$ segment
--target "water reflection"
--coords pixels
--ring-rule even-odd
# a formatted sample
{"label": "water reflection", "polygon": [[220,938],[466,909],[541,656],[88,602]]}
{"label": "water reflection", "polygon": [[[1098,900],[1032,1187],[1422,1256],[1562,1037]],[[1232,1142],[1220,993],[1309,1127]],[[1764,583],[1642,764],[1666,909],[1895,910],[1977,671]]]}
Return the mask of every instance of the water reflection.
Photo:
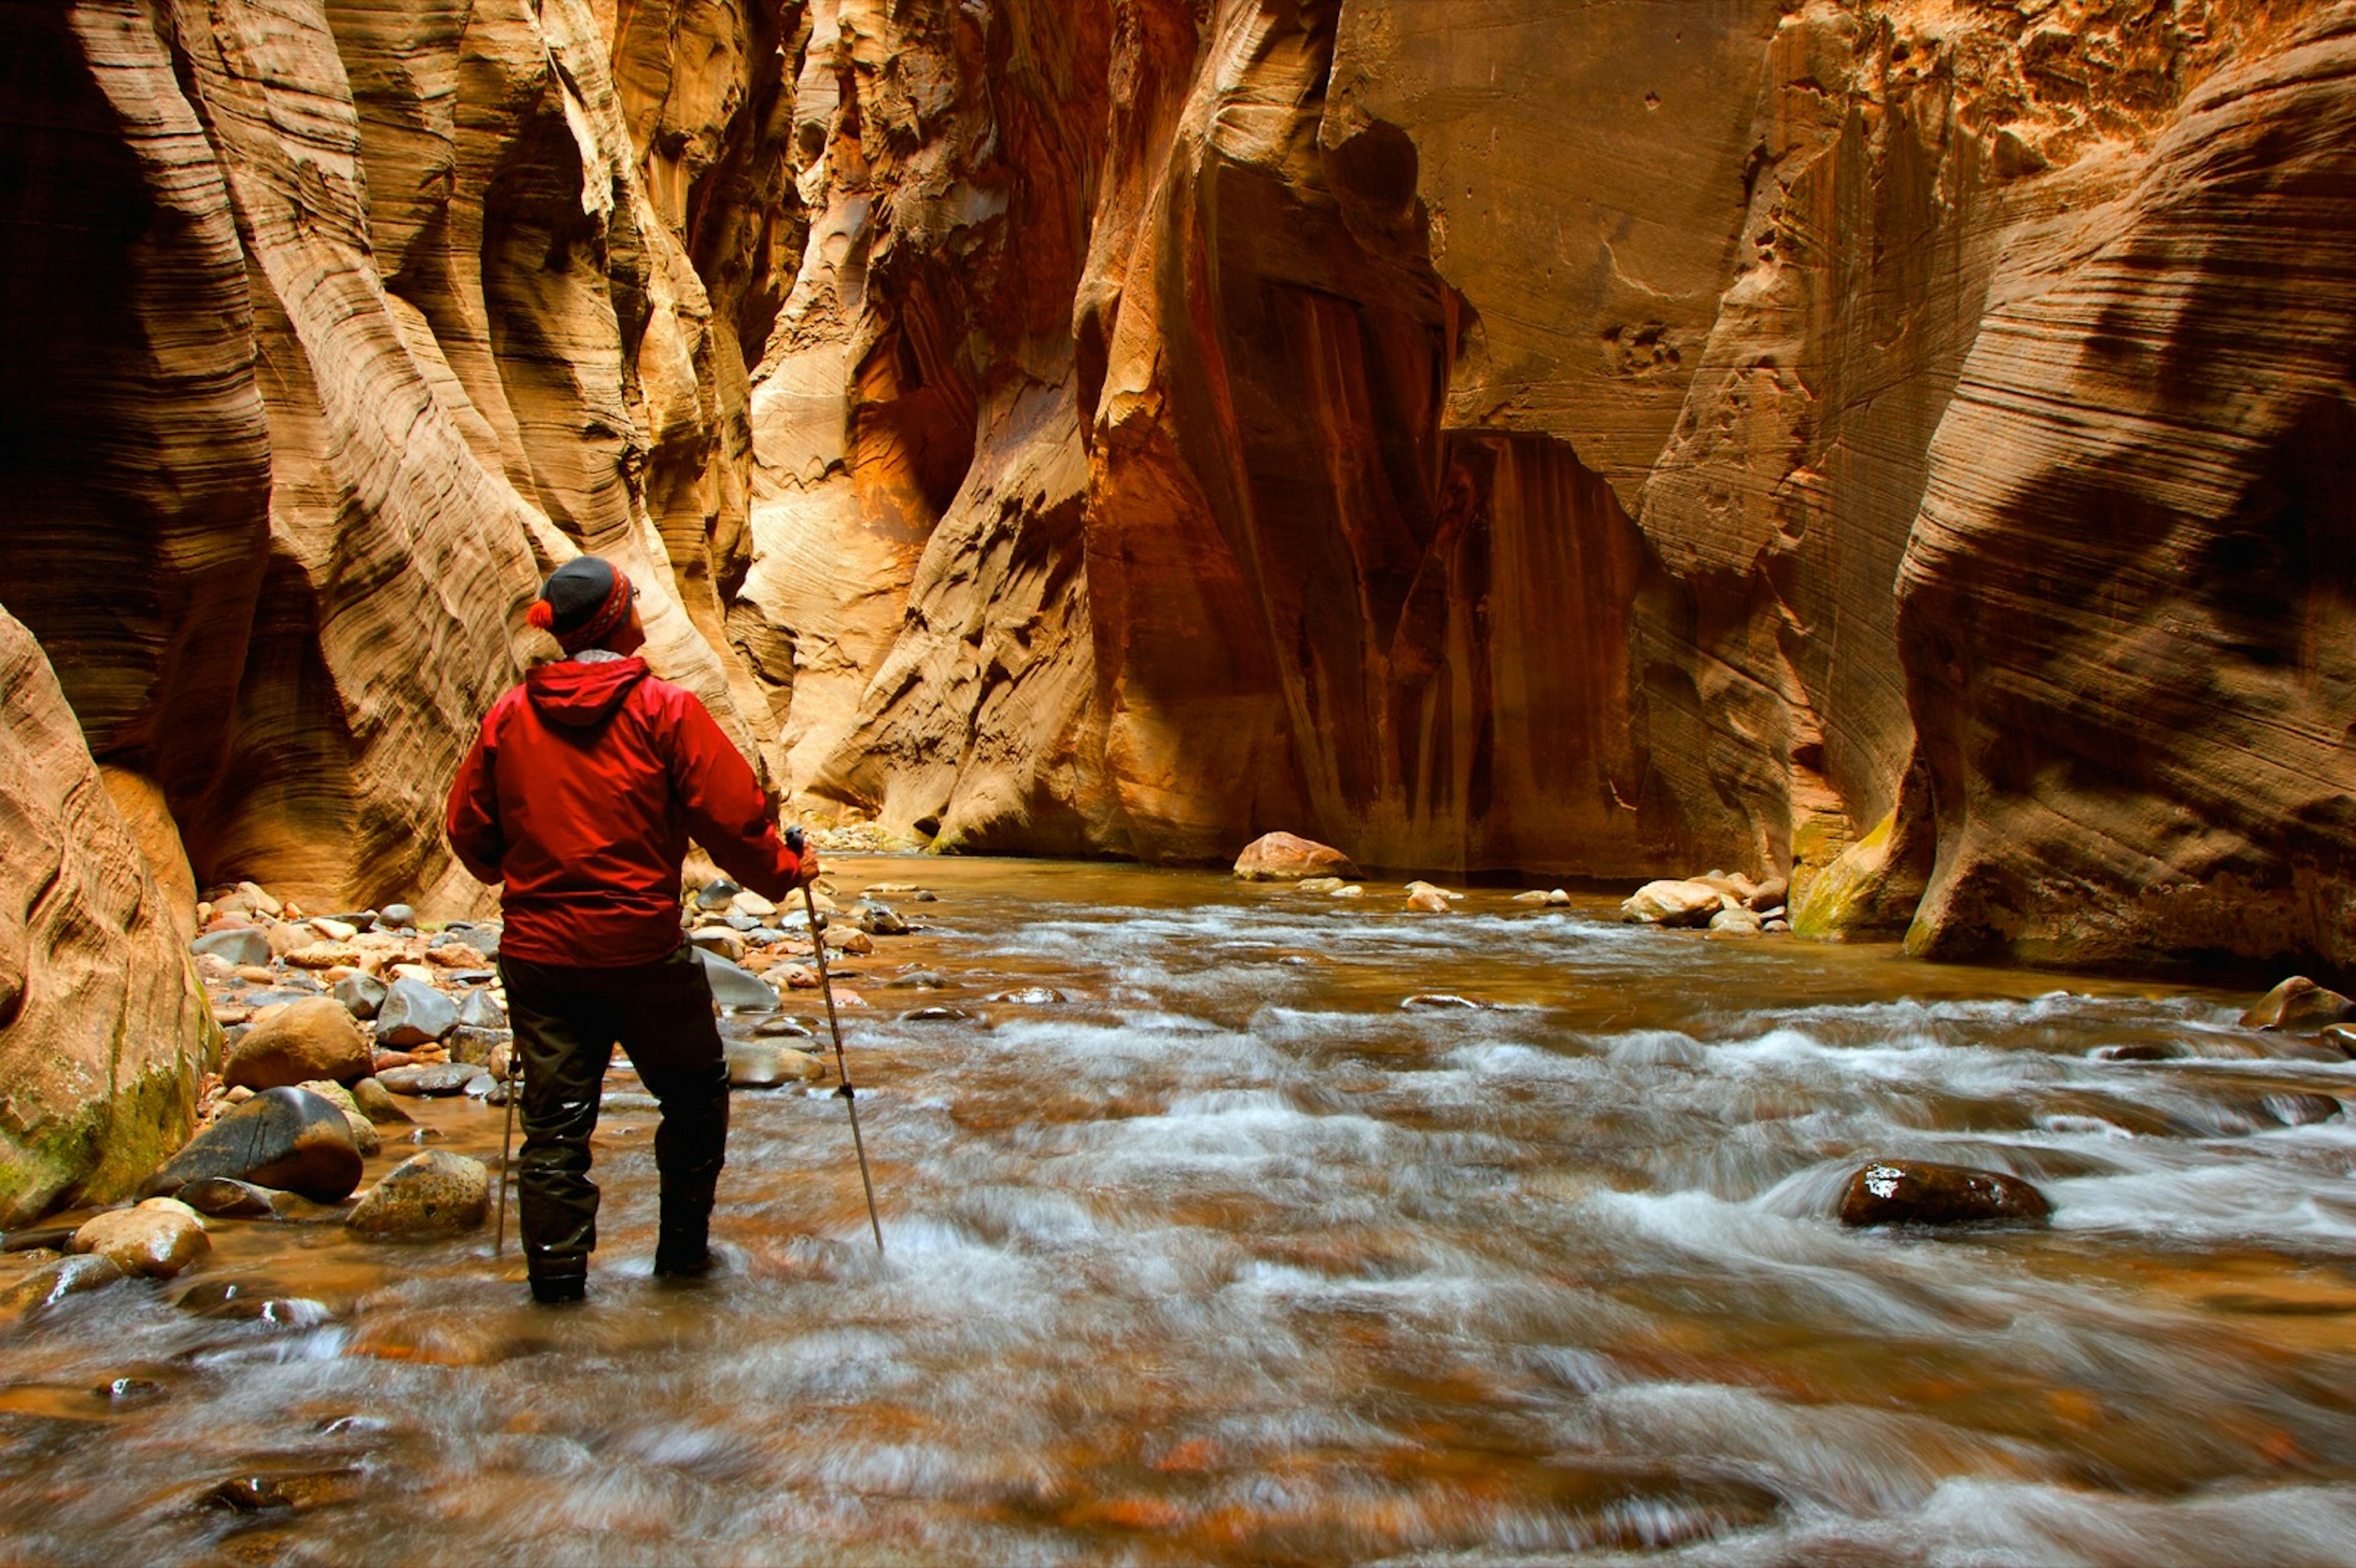
{"label": "water reflection", "polygon": [[[2356,1136],[2334,1112],[2356,1067],[2285,1059],[2218,994],[1909,965],[1884,952],[1713,942],[1613,925],[1601,901],[1537,912],[1480,891],[1445,917],[1132,868],[873,861],[837,868],[842,882],[923,880],[943,896],[846,977],[872,1004],[847,1013],[890,1255],[874,1259],[841,1106],[820,1094],[740,1094],[719,1228],[731,1272],[690,1292],[653,1285],[651,1117],[609,1114],[596,1139],[608,1210],[586,1309],[536,1311],[482,1238],[402,1248],[352,1243],[335,1224],[222,1224],[202,1275],[78,1299],[9,1341],[0,1403],[0,1531],[27,1557],[330,1562],[1321,1562],[1674,1554],[1720,1563],[2356,1561],[2349,1323],[2356,1309]],[[1829,1218],[1844,1177],[1867,1157],[1908,1155],[1993,1167],[2035,1179],[2058,1204],[2052,1231],[1939,1238],[1843,1232]],[[230,1280],[293,1308],[246,1318],[174,1307],[184,1288]],[[494,1113],[439,1103],[421,1112],[464,1152],[496,1153]],[[125,1403],[90,1391],[128,1375],[160,1392]],[[890,987],[904,968],[937,972],[939,989]],[[969,1020],[905,1020],[919,1006],[959,1007]],[[1042,984],[1066,1001],[990,1001]]]}

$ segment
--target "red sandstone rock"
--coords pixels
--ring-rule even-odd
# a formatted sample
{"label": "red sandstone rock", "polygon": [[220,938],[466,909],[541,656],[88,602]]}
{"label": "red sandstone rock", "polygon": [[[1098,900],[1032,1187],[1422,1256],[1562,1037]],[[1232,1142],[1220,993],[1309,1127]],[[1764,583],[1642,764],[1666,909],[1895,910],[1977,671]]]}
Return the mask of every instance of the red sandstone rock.
{"label": "red sandstone rock", "polygon": [[1235,861],[1233,875],[1245,880],[1292,880],[1332,876],[1351,877],[1358,874],[1354,864],[1343,851],[1280,830],[1265,835],[1247,846]]}

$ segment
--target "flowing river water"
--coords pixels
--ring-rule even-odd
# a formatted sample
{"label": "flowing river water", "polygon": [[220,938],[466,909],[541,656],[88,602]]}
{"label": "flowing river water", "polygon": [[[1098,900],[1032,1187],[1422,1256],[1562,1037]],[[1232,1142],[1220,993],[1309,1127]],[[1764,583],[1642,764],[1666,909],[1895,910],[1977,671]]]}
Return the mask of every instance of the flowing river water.
{"label": "flowing river water", "polygon": [[[847,962],[845,1026],[889,1251],[873,1254],[841,1102],[819,1091],[739,1092],[716,1231],[729,1267],[699,1288],[653,1284],[651,1115],[609,1110],[596,1138],[604,1231],[585,1308],[537,1310],[487,1232],[443,1243],[366,1243],[334,1223],[215,1221],[211,1259],[182,1279],[78,1296],[0,1344],[0,1563],[1233,1563],[1661,1561],[1748,1563],[2356,1563],[2356,1136],[2329,1099],[2356,1091],[2356,1064],[2308,1062],[2233,1021],[2250,993],[1919,965],[1883,948],[1723,941],[1619,925],[1602,897],[1537,911],[1476,890],[1450,915],[1410,914],[1383,883],[1358,903],[1140,868],[873,858],[833,864],[838,885],[921,881],[938,902],[891,901],[926,927]],[[1847,1232],[1832,1218],[1847,1176],[1872,1157],[1915,1157],[2017,1172],[2054,1200],[2050,1231]],[[468,1102],[410,1102],[452,1148],[497,1159],[499,1113]],[[260,1319],[192,1311],[226,1282],[285,1303]],[[288,1506],[241,1511],[217,1489],[254,1477]],[[159,1385],[143,1401],[91,1392],[123,1376]],[[2113,1060],[2134,1046],[2185,1049],[2177,1061]],[[1063,1002],[986,999],[1051,986]]]}

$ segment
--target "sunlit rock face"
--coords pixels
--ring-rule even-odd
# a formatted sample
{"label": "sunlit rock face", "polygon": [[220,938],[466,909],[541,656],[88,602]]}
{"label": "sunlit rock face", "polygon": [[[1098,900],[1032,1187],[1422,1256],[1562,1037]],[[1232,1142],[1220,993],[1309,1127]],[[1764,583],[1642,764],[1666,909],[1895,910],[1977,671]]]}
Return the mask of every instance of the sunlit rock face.
{"label": "sunlit rock face", "polygon": [[[202,880],[251,877],[317,904],[473,898],[439,842],[440,795],[480,712],[519,669],[510,637],[545,566],[583,548],[620,560],[644,584],[654,659],[753,740],[732,699],[718,584],[742,566],[745,429],[740,320],[759,309],[740,236],[723,315],[691,260],[691,226],[657,203],[713,187],[705,222],[728,229],[744,181],[720,192],[728,153],[755,129],[761,49],[690,51],[716,82],[616,81],[613,47],[587,4],[6,6],[21,183],[0,223],[9,288],[8,527],[0,532],[0,590],[45,646],[102,762],[160,788]],[[760,29],[722,8],[697,7],[701,28]]]}
{"label": "sunlit rock face", "polygon": [[26,194],[0,218],[9,500],[0,582],[51,656],[115,793],[199,884],[242,875],[330,901],[470,898],[431,828],[440,787],[482,708],[517,671],[511,635],[540,571],[576,547],[616,556],[644,581],[658,668],[698,689],[783,789],[964,848],[1217,859],[1275,827],[1332,842],[1365,865],[1591,875],[1790,874],[1798,916],[1817,871],[1868,840],[1873,874],[1803,927],[1914,926],[1924,951],[2130,959],[2202,950],[2339,956],[2346,941],[2347,683],[2335,640],[2349,493],[2348,5],[1711,1],[1538,7],[1506,0],[702,0],[32,5],[5,3]]}
{"label": "sunlit rock face", "polygon": [[82,739],[80,728],[39,647],[21,623],[0,612],[0,1226],[15,1226],[64,1198],[101,1202],[126,1197],[186,1137],[193,1124],[198,1075],[219,1046],[202,993],[189,972],[182,936]]}
{"label": "sunlit rock face", "polygon": [[2137,165],[2016,235],[2006,251],[1948,415],[1929,450],[1930,482],[1899,581],[1898,630],[1936,828],[1936,859],[1912,939],[1932,954],[2007,953],[2073,961],[2147,959],[2186,950],[2356,957],[2351,746],[2356,729],[2356,655],[2349,636],[2356,517],[2356,277],[2346,262],[2356,233],[2356,7],[2330,6],[2199,85]]}

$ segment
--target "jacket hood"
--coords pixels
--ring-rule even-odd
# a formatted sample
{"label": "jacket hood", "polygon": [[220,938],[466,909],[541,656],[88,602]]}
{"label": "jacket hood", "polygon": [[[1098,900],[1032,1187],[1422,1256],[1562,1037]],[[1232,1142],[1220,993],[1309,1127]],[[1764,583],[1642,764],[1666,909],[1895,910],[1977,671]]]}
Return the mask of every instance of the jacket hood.
{"label": "jacket hood", "polygon": [[530,699],[546,721],[572,729],[589,729],[603,723],[648,670],[642,658],[631,657],[586,663],[568,659],[528,670],[525,682]]}

